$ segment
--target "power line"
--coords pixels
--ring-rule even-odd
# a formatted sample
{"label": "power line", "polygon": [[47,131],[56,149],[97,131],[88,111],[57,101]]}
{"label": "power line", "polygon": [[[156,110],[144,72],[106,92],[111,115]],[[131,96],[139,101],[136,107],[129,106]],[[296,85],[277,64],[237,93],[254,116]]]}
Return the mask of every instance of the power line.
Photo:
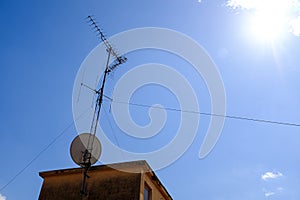
{"label": "power line", "polygon": [[75,123],[73,122],[72,122],[59,134],[47,145],[26,165],[16,174],[3,186],[1,187],[0,192],[1,192],[9,185],[19,176],[33,163],[47,150],[62,136],[66,133],[69,128]]}
{"label": "power line", "polygon": [[122,104],[126,104],[135,106],[140,107],[150,108],[163,109],[171,111],[180,112],[191,113],[195,114],[202,115],[217,117],[222,117],[232,119],[250,121],[262,123],[265,123],[281,125],[290,126],[300,127],[300,124],[288,122],[276,121],[269,120],[256,118],[245,117],[241,116],[225,115],[213,113],[203,112],[196,111],[184,110],[176,108],[164,107],[153,106],[151,105],[141,104],[129,102],[118,101],[112,100],[112,102]]}
{"label": "power line", "polygon": [[[195,111],[186,110],[178,109],[179,108],[164,107],[164,108],[156,106],[135,103],[129,102],[118,101],[110,99],[110,101],[115,103],[124,104],[140,107],[150,108],[163,109],[171,111],[180,112],[190,113],[195,114],[210,116],[218,117],[222,117],[232,119],[250,121],[262,123],[267,123],[272,124],[289,126],[300,127],[300,124],[288,122],[276,121],[254,118],[238,116],[228,115],[224,115],[212,113]],[[71,128],[74,123],[74,121],[73,121],[47,145],[26,165],[16,174],[3,186],[0,188],[0,192],[1,192],[8,186],[19,176],[33,163],[47,150],[62,136],[66,133],[69,128]],[[82,115],[77,118],[79,118],[84,114],[84,112]]]}
{"label": "power line", "polygon": [[111,134],[112,133],[115,140],[118,146],[119,148],[120,146],[120,144],[115,133],[114,129],[110,120],[109,119],[108,114],[106,110],[107,109],[103,109],[105,114],[107,118],[106,117],[109,126],[111,130]]}
{"label": "power line", "polygon": [[77,119],[73,120],[72,121],[69,125],[65,128],[52,140],[44,148],[30,161],[18,172],[5,184],[0,188],[0,192],[1,192],[8,186],[19,176],[32,164],[47,150],[61,137],[66,133],[68,129],[69,129],[74,125],[75,121],[76,121],[84,115],[88,110],[87,108],[82,114],[77,117]]}

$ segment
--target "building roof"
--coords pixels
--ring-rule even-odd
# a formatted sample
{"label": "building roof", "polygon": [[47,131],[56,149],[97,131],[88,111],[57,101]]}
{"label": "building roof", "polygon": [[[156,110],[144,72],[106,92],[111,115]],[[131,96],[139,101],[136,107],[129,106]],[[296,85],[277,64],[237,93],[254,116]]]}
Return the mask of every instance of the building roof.
{"label": "building roof", "polygon": [[[156,184],[162,192],[166,194],[171,200],[172,198],[146,161],[132,161],[134,162],[115,163],[115,164],[92,166],[87,173],[89,177],[86,186],[88,194],[85,199],[130,199],[135,200],[140,198],[140,194],[141,178],[144,173],[151,177],[152,182]],[[81,185],[82,187],[83,168],[73,168],[69,169],[64,169],[42,172],[38,173],[44,180],[40,195],[38,200],[57,199],[55,200],[64,199],[82,199],[80,193]]]}
{"label": "building roof", "polygon": [[[148,172],[152,171],[151,167],[148,164],[145,160],[139,160],[137,161],[133,161],[120,163],[116,163],[103,165],[99,165],[91,166],[89,170],[90,171],[97,171],[101,170],[101,171],[114,169],[125,172],[139,173],[147,171]],[[73,168],[63,169],[48,171],[40,172],[39,175],[43,178],[51,176],[56,176],[60,174],[69,174],[82,173],[82,168],[80,168],[76,167],[78,168]]]}

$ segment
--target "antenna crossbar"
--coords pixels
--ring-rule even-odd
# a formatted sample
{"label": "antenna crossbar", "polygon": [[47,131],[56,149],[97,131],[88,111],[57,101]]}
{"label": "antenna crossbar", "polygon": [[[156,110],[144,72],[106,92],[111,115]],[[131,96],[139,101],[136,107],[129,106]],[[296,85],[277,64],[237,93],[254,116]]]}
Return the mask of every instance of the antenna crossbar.
{"label": "antenna crossbar", "polygon": [[119,56],[113,48],[109,42],[106,38],[105,36],[95,21],[91,16],[88,16],[89,21],[96,31],[100,37],[100,38],[106,47],[107,52],[108,52],[115,58],[115,62],[111,65],[113,66],[109,66],[109,70],[111,71],[117,67],[118,65],[122,64],[127,61],[127,58],[123,56]]}

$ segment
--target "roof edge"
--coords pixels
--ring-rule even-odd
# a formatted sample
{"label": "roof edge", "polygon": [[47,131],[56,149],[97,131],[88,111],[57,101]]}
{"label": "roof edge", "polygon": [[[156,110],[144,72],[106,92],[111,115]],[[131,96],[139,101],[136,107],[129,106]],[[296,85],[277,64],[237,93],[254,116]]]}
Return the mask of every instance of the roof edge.
{"label": "roof edge", "polygon": [[[141,173],[145,171],[153,172],[152,168],[149,165],[145,160],[138,160],[134,161],[131,161],[119,163],[106,164],[91,166],[89,170],[90,172],[98,170],[117,170],[130,173]],[[64,175],[71,174],[82,173],[82,167],[78,167],[76,168],[59,169],[57,170],[45,171],[39,172],[39,176],[43,178],[51,176],[56,176],[60,174],[66,174]]]}

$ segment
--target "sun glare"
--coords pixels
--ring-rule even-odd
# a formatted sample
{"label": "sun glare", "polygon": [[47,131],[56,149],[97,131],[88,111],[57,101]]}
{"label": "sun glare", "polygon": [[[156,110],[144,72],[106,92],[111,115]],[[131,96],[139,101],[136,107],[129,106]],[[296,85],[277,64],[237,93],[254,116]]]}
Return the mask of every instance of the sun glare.
{"label": "sun glare", "polygon": [[275,0],[271,1],[269,0],[265,0],[260,2],[262,3],[258,4],[257,4],[252,21],[252,26],[250,27],[254,30],[252,30],[257,37],[264,40],[268,40],[273,41],[278,38],[282,35],[285,29],[285,24],[288,24],[288,18],[290,14],[290,9],[291,9],[293,5],[293,1],[289,0]]}
{"label": "sun glare", "polygon": [[286,17],[282,13],[278,12],[275,10],[270,10],[266,11],[257,11],[254,15],[251,20],[250,28],[252,33],[259,39],[264,40],[273,41],[283,35],[285,23],[286,23]]}
{"label": "sun glare", "polygon": [[300,0],[228,0],[226,5],[234,9],[240,9],[244,10],[249,11],[251,17],[249,18],[248,31],[257,38],[266,41],[273,41],[283,37],[289,32],[296,36],[300,35]]}

